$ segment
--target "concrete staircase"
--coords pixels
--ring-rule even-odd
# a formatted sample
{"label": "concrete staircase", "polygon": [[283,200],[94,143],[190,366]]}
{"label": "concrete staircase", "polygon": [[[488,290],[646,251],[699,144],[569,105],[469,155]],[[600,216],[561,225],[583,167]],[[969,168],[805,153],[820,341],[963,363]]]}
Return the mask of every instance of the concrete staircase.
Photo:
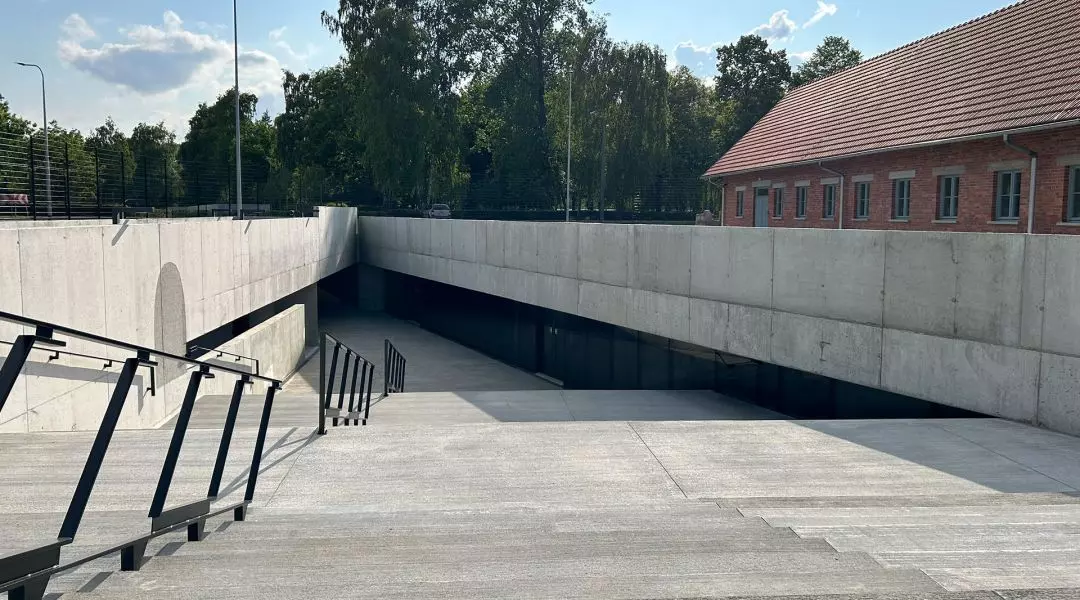
{"label": "concrete staircase", "polygon": [[[246,522],[210,521],[206,540],[187,543],[179,533],[155,539],[140,572],[119,572],[117,558],[99,559],[54,579],[49,589],[52,598],[238,599],[283,598],[773,598],[828,600],[1057,600],[1080,597],[1080,441],[1001,421],[796,422],[707,392],[431,392],[393,396],[374,404],[369,427],[332,428],[326,437],[313,436],[317,397],[285,388],[276,405],[255,504]],[[68,551],[68,560],[140,531],[146,512],[129,510],[148,499],[169,431],[118,432],[82,538]],[[84,434],[0,436],[0,451],[16,454],[0,464],[0,482],[39,477],[34,466],[76,463],[90,438]],[[175,490],[177,502],[202,493],[228,398],[207,396],[198,403]],[[23,544],[6,533],[47,528],[61,507],[45,502],[25,504],[0,492],[0,551]],[[243,456],[251,440],[255,413],[242,404],[236,439]],[[239,492],[238,465],[226,475],[230,495]],[[58,498],[71,473],[54,472]]]}

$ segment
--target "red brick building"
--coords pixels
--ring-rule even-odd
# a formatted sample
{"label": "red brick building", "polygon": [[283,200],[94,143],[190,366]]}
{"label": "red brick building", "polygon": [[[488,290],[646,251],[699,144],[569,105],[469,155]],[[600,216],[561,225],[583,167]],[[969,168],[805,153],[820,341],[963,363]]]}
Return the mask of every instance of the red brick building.
{"label": "red brick building", "polygon": [[722,220],[725,225],[1053,233],[1080,233],[1080,0],[1027,0],[869,60],[853,68],[792,91],[704,175],[723,190]]}

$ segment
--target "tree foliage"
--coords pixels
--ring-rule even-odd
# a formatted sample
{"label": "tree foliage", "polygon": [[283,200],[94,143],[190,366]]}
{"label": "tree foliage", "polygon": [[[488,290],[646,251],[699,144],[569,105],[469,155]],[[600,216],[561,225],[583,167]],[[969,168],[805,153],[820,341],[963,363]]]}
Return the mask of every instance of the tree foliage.
{"label": "tree foliage", "polygon": [[836,36],[827,36],[816,49],[811,57],[799,67],[793,77],[792,86],[798,87],[832,75],[858,64],[864,59],[861,52],[853,48],[850,42],[844,38]]}
{"label": "tree foliage", "polygon": [[728,104],[733,117],[728,125],[727,140],[734,143],[781,100],[791,81],[791,67],[785,50],[771,50],[764,38],[752,34],[741,37],[738,42],[718,48],[718,72],[715,88],[719,101]]}
{"label": "tree foliage", "polygon": [[[559,209],[568,186],[575,209],[700,209],[700,175],[784,97],[789,90],[859,63],[862,55],[843,38],[828,37],[794,75],[785,50],[775,50],[760,36],[748,35],[717,50],[717,76],[708,83],[684,67],[668,69],[668,56],[654,45],[613,41],[603,18],[588,10],[592,0],[338,0],[337,9],[320,14],[325,28],[342,42],[345,52],[338,64],[305,73],[283,72],[284,111],[275,118],[258,114],[257,97],[246,93],[240,96],[245,203],[270,198],[289,207],[327,201],[389,207],[421,207],[444,201],[458,208]],[[125,167],[102,174],[97,187],[126,189],[128,197],[155,205],[165,198],[197,203],[229,202],[235,199],[235,93],[231,90],[196,108],[182,143],[162,124],[141,124],[127,137],[110,118],[86,137],[56,127],[56,143],[65,145],[81,170],[97,155],[108,155]],[[0,133],[27,138],[36,131],[33,124],[12,114],[0,97]]]}

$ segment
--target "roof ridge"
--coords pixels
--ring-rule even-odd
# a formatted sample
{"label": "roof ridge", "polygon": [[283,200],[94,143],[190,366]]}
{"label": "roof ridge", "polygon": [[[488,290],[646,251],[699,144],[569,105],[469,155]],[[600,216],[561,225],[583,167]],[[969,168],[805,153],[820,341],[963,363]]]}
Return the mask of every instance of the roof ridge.
{"label": "roof ridge", "polygon": [[855,65],[823,78],[792,89],[792,93],[816,87],[825,82],[864,66],[876,62],[934,39],[986,20],[1030,2],[1036,2],[1040,0],[1017,0],[1011,4],[961,23],[912,41],[869,58]]}

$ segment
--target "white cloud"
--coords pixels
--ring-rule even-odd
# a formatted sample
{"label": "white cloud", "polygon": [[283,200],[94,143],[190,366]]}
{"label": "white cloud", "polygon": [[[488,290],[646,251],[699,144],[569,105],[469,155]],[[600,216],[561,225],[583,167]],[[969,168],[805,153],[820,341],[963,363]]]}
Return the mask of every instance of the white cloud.
{"label": "white cloud", "polygon": [[[165,11],[161,26],[139,25],[119,30],[125,39],[120,42],[109,42],[91,46],[84,43],[92,39],[86,36],[89,29],[78,15],[71,15],[64,23],[59,44],[59,56],[65,63],[98,79],[142,95],[175,94],[186,89],[202,89],[212,96],[232,86],[233,44],[206,33],[197,33],[185,29],[182,19],[174,11]],[[263,51],[242,49],[240,53],[241,86],[247,91],[262,95],[280,93],[281,64],[275,57]]]}
{"label": "white cloud", "polygon": [[822,0],[817,0],[817,9],[814,14],[803,26],[804,29],[812,26],[826,17],[835,15],[838,11],[838,7],[835,3],[830,5]]}
{"label": "white cloud", "polygon": [[753,29],[750,33],[758,35],[769,41],[783,41],[791,38],[798,26],[789,16],[789,12],[787,9],[778,11],[771,16],[768,22]]}
{"label": "white cloud", "polygon": [[680,65],[687,66],[697,77],[703,77],[715,75],[716,64],[717,60],[716,51],[723,43],[719,42],[699,47],[694,41],[690,40],[679,44],[668,55],[668,67],[670,71]]}
{"label": "white cloud", "polygon": [[805,62],[813,56],[814,52],[812,51],[806,51],[802,52],[789,52],[788,54],[791,60],[791,62],[796,64]]}
{"label": "white cloud", "polygon": [[67,39],[77,42],[82,42],[94,39],[98,36],[87,21],[77,13],[73,13],[67,17],[61,25],[61,29]]}
{"label": "white cloud", "polygon": [[306,65],[306,61],[318,52],[318,48],[312,44],[308,44],[305,51],[301,52],[297,52],[288,42],[284,40],[284,36],[287,30],[287,26],[283,26],[279,28],[270,30],[268,35],[269,39],[277,47],[285,51],[291,59],[298,61]]}

